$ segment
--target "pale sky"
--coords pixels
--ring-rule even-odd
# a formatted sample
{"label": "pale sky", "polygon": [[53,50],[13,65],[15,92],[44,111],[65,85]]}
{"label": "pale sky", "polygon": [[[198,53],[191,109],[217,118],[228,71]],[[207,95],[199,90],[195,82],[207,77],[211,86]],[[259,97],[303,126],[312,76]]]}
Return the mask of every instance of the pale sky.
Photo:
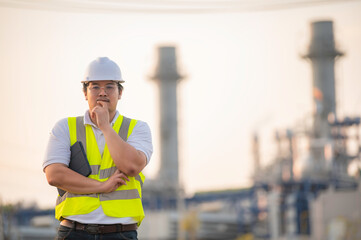
{"label": "pale sky", "polygon": [[270,163],[275,154],[272,136],[274,130],[293,127],[312,113],[311,87],[312,83],[310,63],[298,57],[306,51],[310,40],[310,22],[316,20],[333,20],[337,47],[347,54],[336,63],[337,104],[340,115],[361,116],[361,66],[361,1],[350,2],[279,10],[251,12],[201,14],[93,13],[61,12],[0,7],[0,76],[2,88],[1,100],[0,149],[0,197],[5,201],[36,201],[41,207],[54,207],[56,190],[48,185],[41,167],[49,132],[56,122],[62,118],[83,114],[88,107],[81,90],[81,81],[87,64],[98,56],[107,56],[118,63],[126,80],[123,96],[118,105],[120,113],[129,117],[146,121],[152,130],[154,147],[154,154],[144,173],[149,178],[154,178],[159,166],[158,92],[156,84],[148,79],[154,72],[156,46],[176,45],[180,72],[187,77],[179,84],[179,128],[180,176],[188,195],[198,191],[246,187],[251,184],[250,177],[253,171],[251,148],[252,132],[260,132],[262,164]]}

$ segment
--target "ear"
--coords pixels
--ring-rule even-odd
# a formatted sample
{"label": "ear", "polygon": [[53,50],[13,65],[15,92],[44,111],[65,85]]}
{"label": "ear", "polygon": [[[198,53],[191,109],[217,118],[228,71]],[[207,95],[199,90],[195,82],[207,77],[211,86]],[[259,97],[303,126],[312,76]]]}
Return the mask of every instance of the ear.
{"label": "ear", "polygon": [[118,98],[118,100],[120,100],[122,95],[122,89],[119,93]]}
{"label": "ear", "polygon": [[87,93],[87,91],[83,91],[85,98],[86,102],[88,100]]}

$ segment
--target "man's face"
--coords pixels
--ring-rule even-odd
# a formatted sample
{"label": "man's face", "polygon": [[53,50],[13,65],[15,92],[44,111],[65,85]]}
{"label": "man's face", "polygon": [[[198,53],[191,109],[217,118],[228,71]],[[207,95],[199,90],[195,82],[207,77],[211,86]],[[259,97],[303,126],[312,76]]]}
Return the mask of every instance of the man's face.
{"label": "man's face", "polygon": [[105,103],[108,107],[108,109],[110,113],[115,111],[116,109],[117,103],[118,101],[121,97],[122,92],[120,92],[116,83],[112,81],[108,80],[104,81],[94,81],[90,82],[87,88],[87,92],[84,92],[86,100],[88,101],[89,109],[91,110],[101,101]]}

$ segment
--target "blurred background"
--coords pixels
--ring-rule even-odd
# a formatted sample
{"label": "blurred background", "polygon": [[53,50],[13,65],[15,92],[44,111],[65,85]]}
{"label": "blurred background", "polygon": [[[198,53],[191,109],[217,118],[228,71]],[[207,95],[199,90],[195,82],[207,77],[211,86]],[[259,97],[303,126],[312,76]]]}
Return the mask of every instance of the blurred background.
{"label": "blurred background", "polygon": [[42,170],[42,163],[49,132],[57,121],[65,117],[82,115],[88,107],[83,95],[80,82],[89,62],[100,56],[107,56],[119,64],[125,80],[123,96],[118,105],[119,112],[128,117],[146,121],[152,130],[154,149],[153,157],[144,171],[146,178],[143,200],[146,216],[139,231],[139,239],[361,239],[360,132],[361,100],[361,46],[361,1],[353,0],[267,0],[188,1],[184,0],[78,1],[0,0],[0,80],[3,87],[0,97],[2,113],[0,123],[0,239],[54,239],[57,224],[53,217],[57,190],[48,185]]}

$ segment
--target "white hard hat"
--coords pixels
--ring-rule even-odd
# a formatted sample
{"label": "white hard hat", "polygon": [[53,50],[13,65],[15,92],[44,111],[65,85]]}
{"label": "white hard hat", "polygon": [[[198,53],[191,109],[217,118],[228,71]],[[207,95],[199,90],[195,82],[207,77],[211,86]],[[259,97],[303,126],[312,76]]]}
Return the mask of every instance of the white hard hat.
{"label": "white hard hat", "polygon": [[109,80],[116,81],[121,83],[125,82],[122,77],[120,69],[118,65],[107,57],[100,57],[90,63],[86,70],[84,80],[80,82],[85,83],[83,82],[98,81]]}

